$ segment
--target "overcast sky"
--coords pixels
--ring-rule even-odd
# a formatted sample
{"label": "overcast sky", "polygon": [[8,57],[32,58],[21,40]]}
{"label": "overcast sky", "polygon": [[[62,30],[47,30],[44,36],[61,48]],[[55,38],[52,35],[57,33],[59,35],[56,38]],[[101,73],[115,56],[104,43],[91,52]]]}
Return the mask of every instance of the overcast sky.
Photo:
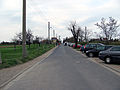
{"label": "overcast sky", "polygon": [[[67,27],[70,21],[76,20],[79,25],[83,28],[86,26],[92,31],[97,31],[97,27],[94,25],[96,22],[100,22],[100,21],[102,17],[107,18],[111,16],[117,20],[120,21],[120,0],[27,0],[27,28],[30,28],[33,32],[34,35],[43,36],[41,37],[47,38],[47,25],[48,21],[50,21],[53,28],[56,32],[58,36],[59,34],[61,37],[62,38],[69,37],[72,35],[70,31],[67,30]],[[22,27],[21,23],[22,19],[22,0],[0,0],[0,41],[9,41],[14,37],[15,33],[21,32],[22,31]],[[53,32],[52,29],[51,32]]]}

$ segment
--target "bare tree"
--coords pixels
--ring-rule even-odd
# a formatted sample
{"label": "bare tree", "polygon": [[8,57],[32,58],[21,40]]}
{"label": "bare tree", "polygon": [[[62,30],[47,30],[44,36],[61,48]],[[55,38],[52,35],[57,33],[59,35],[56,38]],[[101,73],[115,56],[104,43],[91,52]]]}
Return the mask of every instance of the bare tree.
{"label": "bare tree", "polygon": [[18,32],[14,38],[15,39],[17,40],[19,44],[22,44],[22,33],[20,32],[19,34]]}
{"label": "bare tree", "polygon": [[12,40],[14,44],[14,49],[16,52],[16,46],[18,39],[17,41],[16,35]]}
{"label": "bare tree", "polygon": [[[30,45],[33,41],[33,39],[34,37],[31,29],[28,29],[26,33],[26,42],[29,46],[30,49]],[[21,33],[17,33],[12,40],[14,42],[16,42],[16,44],[22,44],[22,33],[20,32]]]}
{"label": "bare tree", "polygon": [[74,38],[75,44],[75,48],[77,48],[78,40],[79,30],[80,32],[81,28],[77,26],[77,24],[75,20],[74,22],[72,21],[69,26],[68,29],[69,30],[72,32]]}
{"label": "bare tree", "polygon": [[110,17],[109,16],[109,21],[107,22],[105,18],[102,18],[100,24],[98,23],[94,24],[99,27],[97,28],[100,28],[102,31],[104,35],[103,38],[105,35],[105,37],[107,40],[108,41],[112,39],[114,39],[112,38],[117,36],[117,27],[118,29],[119,25],[117,25],[117,22],[114,18]]}
{"label": "bare tree", "polygon": [[36,36],[35,37],[34,43],[35,43],[39,44],[39,48],[40,46],[40,42],[44,39],[42,37]]}
{"label": "bare tree", "polygon": [[95,36],[100,40],[103,40],[103,37],[101,32],[94,32]]}
{"label": "bare tree", "polygon": [[28,29],[27,33],[26,34],[26,40],[29,46],[29,49],[32,42],[34,37],[32,32],[31,29]]}

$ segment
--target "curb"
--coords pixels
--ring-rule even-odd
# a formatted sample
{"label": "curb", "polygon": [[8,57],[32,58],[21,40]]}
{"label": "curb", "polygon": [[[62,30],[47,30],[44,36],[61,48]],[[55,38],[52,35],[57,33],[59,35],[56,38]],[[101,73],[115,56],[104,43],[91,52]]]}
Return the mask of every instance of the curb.
{"label": "curb", "polygon": [[119,76],[120,76],[120,71],[117,70],[107,65],[103,64],[101,64],[93,59],[94,58],[88,58],[89,60],[103,67],[116,74]]}
{"label": "curb", "polygon": [[[44,60],[50,56],[54,51],[57,47],[54,47],[54,48],[43,54],[43,55],[47,53],[49,54],[47,55],[41,60],[30,66],[29,66],[17,74],[7,81],[5,82],[1,85],[0,86],[0,90],[3,88],[15,79],[26,71],[33,67],[37,65]],[[48,53],[49,51],[50,53]],[[50,52],[50,51],[51,51],[52,52]],[[41,54],[41,56],[42,56],[42,55]],[[40,56],[39,55],[39,57],[40,57]],[[38,57],[37,56],[37,58],[38,58]],[[36,59],[36,58],[35,57],[35,59]],[[34,60],[34,59],[33,58],[33,60]]]}

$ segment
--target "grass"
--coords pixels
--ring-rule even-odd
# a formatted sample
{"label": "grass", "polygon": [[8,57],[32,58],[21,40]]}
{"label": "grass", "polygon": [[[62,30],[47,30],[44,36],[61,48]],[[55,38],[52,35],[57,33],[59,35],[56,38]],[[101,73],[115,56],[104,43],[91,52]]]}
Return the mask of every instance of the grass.
{"label": "grass", "polygon": [[74,48],[78,51],[80,51],[80,48]]}
{"label": "grass", "polygon": [[24,63],[33,59],[43,54],[53,48],[55,45],[51,44],[41,44],[40,48],[36,43],[35,45],[31,45],[31,47],[30,49],[27,45],[27,51],[28,55],[24,60],[22,57],[22,46],[18,46],[17,45],[16,50],[12,47],[10,47],[0,48],[1,55],[2,61],[4,63],[0,64],[0,69],[5,68],[6,68],[20,64]]}

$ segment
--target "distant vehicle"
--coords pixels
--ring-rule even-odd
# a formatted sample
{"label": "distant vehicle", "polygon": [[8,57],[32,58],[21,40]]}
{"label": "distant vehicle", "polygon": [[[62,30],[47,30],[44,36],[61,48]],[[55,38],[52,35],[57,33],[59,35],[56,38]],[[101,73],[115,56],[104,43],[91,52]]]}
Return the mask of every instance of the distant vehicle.
{"label": "distant vehicle", "polygon": [[68,43],[66,42],[65,41],[64,46],[67,46]]}
{"label": "distant vehicle", "polygon": [[108,49],[112,47],[111,45],[98,45],[96,48],[86,51],[86,55],[89,57],[91,57],[98,56],[100,51],[103,51]]}
{"label": "distant vehicle", "polygon": [[69,47],[71,43],[69,41],[68,45]]}
{"label": "distant vehicle", "polygon": [[74,44],[75,46],[75,43],[71,43],[70,45],[72,48]]}
{"label": "distant vehicle", "polygon": [[[81,44],[77,44],[77,48],[80,48],[82,45]],[[75,48],[75,44],[74,43],[73,48]]]}
{"label": "distant vehicle", "polygon": [[101,51],[99,54],[99,58],[104,61],[105,61],[105,63],[109,64],[115,62],[120,62],[120,46],[115,46],[111,47],[111,48],[104,51]]}
{"label": "distant vehicle", "polygon": [[86,51],[96,48],[99,46],[103,46],[105,44],[97,43],[88,43],[90,44],[86,44],[84,47],[83,52],[86,53]]}

